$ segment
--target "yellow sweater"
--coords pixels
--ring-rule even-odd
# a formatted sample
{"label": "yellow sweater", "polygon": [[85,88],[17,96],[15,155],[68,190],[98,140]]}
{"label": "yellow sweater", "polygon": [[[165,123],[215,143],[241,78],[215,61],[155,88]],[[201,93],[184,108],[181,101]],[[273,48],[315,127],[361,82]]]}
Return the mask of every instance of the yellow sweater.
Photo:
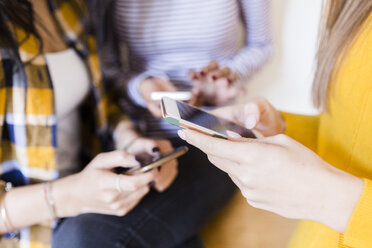
{"label": "yellow sweater", "polygon": [[304,116],[285,114],[288,125],[287,134],[314,150],[326,161],[332,165],[349,173],[365,179],[365,187],[361,197],[352,215],[345,233],[339,233],[324,225],[309,221],[301,221],[290,243],[290,247],[312,248],[353,247],[372,247],[372,15],[371,15],[359,36],[347,53],[337,74],[331,96],[329,114],[324,113],[318,116]]}

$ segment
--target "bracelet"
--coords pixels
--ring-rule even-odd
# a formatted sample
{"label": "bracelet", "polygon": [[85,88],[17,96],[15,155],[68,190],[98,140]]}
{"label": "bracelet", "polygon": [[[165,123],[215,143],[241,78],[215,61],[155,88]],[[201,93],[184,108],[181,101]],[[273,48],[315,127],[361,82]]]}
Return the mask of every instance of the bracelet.
{"label": "bracelet", "polygon": [[52,183],[50,182],[46,182],[44,183],[43,184],[43,189],[45,202],[48,210],[50,214],[52,220],[53,220],[57,219],[57,215],[56,210],[55,201],[53,197],[51,192],[52,190]]}
{"label": "bracelet", "polygon": [[7,233],[10,233],[13,229],[12,225],[10,223],[8,215],[6,209],[5,205],[5,201],[3,201],[1,205],[0,211],[1,217],[3,223]]}
{"label": "bracelet", "polygon": [[2,222],[5,228],[7,233],[11,233],[14,228],[13,227],[9,219],[6,208],[5,203],[6,194],[11,190],[12,186],[13,185],[9,182],[5,183],[4,181],[1,181],[1,201],[0,214]]}

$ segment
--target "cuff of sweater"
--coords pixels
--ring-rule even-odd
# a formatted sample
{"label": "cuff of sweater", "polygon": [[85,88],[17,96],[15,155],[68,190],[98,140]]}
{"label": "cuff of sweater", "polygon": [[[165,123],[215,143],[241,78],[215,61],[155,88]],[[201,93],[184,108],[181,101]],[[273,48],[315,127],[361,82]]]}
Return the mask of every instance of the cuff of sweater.
{"label": "cuff of sweater", "polygon": [[141,82],[146,79],[153,77],[159,78],[166,81],[170,81],[166,74],[159,72],[146,71],[132,78],[128,84],[127,89],[128,95],[132,102],[141,107],[146,108],[147,104],[145,100],[143,98],[139,90]]}
{"label": "cuff of sweater", "polygon": [[351,217],[346,231],[343,238],[344,245],[351,247],[370,247],[372,243],[372,181],[364,178],[364,183],[365,183],[363,191],[359,201],[357,204]]}

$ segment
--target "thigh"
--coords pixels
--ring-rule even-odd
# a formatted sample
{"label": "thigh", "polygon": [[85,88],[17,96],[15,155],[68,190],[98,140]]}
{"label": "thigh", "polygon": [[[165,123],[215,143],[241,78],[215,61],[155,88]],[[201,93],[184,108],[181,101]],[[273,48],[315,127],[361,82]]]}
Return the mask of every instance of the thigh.
{"label": "thigh", "polygon": [[[166,191],[159,193],[153,190],[142,200],[138,206],[125,216],[120,217],[92,214],[84,215],[65,220],[56,231],[54,237],[54,247],[174,247],[180,246],[195,236],[203,225],[219,210],[229,201],[235,191],[235,186],[227,175],[209,163],[206,156],[197,149],[190,147],[189,153],[179,159],[179,174],[174,183]],[[65,244],[65,246],[60,246],[58,242]],[[72,244],[67,243],[70,239]]]}

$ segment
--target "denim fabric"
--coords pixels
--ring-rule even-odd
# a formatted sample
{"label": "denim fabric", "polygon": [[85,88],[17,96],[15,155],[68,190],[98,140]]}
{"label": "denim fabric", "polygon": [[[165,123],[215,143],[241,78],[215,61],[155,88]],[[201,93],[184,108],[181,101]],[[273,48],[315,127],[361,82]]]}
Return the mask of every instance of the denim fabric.
{"label": "denim fabric", "polygon": [[[53,248],[104,248],[108,247],[124,248],[159,247],[163,248],[172,247],[196,247],[204,247],[197,234],[205,223],[213,217],[231,198],[236,189],[229,177],[210,163],[205,155],[191,146],[189,153],[179,159],[179,175],[173,184],[164,193],[159,193],[153,190],[142,200],[138,206],[125,216],[120,217],[96,214],[86,214],[63,220],[55,231],[53,238]],[[174,146],[185,145],[178,141]]]}

